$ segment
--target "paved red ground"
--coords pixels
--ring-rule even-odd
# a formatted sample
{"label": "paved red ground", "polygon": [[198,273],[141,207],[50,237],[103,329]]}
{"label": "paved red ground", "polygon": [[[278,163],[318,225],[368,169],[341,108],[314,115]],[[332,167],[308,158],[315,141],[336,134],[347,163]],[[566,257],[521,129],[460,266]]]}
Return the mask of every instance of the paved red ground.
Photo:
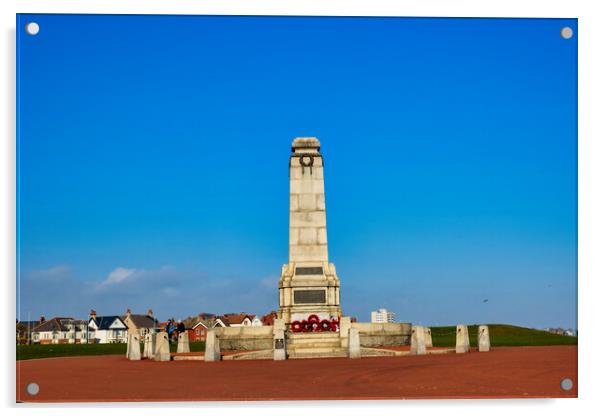
{"label": "paved red ground", "polygon": [[[187,361],[158,362],[150,361],[128,361],[122,356],[98,356],[17,361],[17,400],[50,402],[79,401],[155,401],[210,400],[287,400],[456,398],[577,397],[577,346],[556,346],[552,347],[529,347],[495,348],[490,353],[446,354],[418,356],[361,358],[357,360],[343,358],[277,361],[268,360],[211,362]],[[560,380],[568,376],[574,381],[574,388],[567,393],[560,388]],[[26,392],[26,385],[32,381],[40,386],[39,395],[29,396]]]}

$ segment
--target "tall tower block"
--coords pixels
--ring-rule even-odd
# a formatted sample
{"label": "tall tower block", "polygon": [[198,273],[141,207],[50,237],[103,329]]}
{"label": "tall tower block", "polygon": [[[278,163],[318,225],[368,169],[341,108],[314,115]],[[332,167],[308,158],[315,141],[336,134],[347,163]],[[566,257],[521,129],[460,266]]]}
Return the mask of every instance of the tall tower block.
{"label": "tall tower block", "polygon": [[283,266],[279,286],[279,316],[287,323],[297,320],[303,320],[313,313],[323,319],[341,317],[340,300],[340,284],[334,264],[328,262],[328,253],[324,183],[324,161],[321,153],[319,139],[312,137],[300,137],[293,140],[289,164],[290,193],[289,242],[289,262]]}

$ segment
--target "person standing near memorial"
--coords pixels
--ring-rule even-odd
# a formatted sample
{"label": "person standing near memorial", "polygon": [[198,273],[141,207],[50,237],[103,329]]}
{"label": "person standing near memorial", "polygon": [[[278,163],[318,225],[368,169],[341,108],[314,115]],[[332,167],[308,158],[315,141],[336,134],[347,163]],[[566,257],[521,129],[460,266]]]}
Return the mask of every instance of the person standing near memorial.
{"label": "person standing near memorial", "polygon": [[166,331],[168,335],[168,339],[171,344],[172,340],[173,333],[175,330],[174,320],[172,319],[171,318],[168,322],[168,323],[166,326]]}
{"label": "person standing near memorial", "polygon": [[184,323],[180,320],[178,322],[177,329],[178,335],[185,332],[186,330]]}

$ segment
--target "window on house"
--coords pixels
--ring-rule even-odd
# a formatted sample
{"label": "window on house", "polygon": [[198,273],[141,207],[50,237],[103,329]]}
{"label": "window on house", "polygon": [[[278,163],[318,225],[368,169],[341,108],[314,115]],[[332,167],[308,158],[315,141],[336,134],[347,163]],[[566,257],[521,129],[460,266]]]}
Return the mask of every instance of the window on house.
{"label": "window on house", "polygon": [[196,331],[196,335],[200,335],[200,331],[198,328]]}

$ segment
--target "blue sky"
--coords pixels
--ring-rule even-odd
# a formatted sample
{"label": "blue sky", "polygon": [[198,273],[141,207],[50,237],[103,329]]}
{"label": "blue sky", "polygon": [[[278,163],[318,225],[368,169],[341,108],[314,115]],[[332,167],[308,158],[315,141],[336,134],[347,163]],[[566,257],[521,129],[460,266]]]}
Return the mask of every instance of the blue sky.
{"label": "blue sky", "polygon": [[[19,259],[18,314],[22,319],[59,315],[85,316],[92,307],[102,315],[151,309],[161,318],[186,316],[203,311],[219,313],[243,310],[260,314],[277,308],[277,280],[288,253],[288,157],[294,136],[318,136],[325,161],[327,218],[330,260],[336,264],[341,283],[342,312],[368,321],[370,311],[382,306],[394,311],[400,321],[433,325],[497,321],[535,327],[576,327],[577,235],[577,19],[485,19],[39,15],[19,15],[18,20],[18,228]],[[31,20],[40,23],[40,34],[31,37],[21,29]],[[561,27],[572,26],[575,36],[567,41],[559,35]]]}

